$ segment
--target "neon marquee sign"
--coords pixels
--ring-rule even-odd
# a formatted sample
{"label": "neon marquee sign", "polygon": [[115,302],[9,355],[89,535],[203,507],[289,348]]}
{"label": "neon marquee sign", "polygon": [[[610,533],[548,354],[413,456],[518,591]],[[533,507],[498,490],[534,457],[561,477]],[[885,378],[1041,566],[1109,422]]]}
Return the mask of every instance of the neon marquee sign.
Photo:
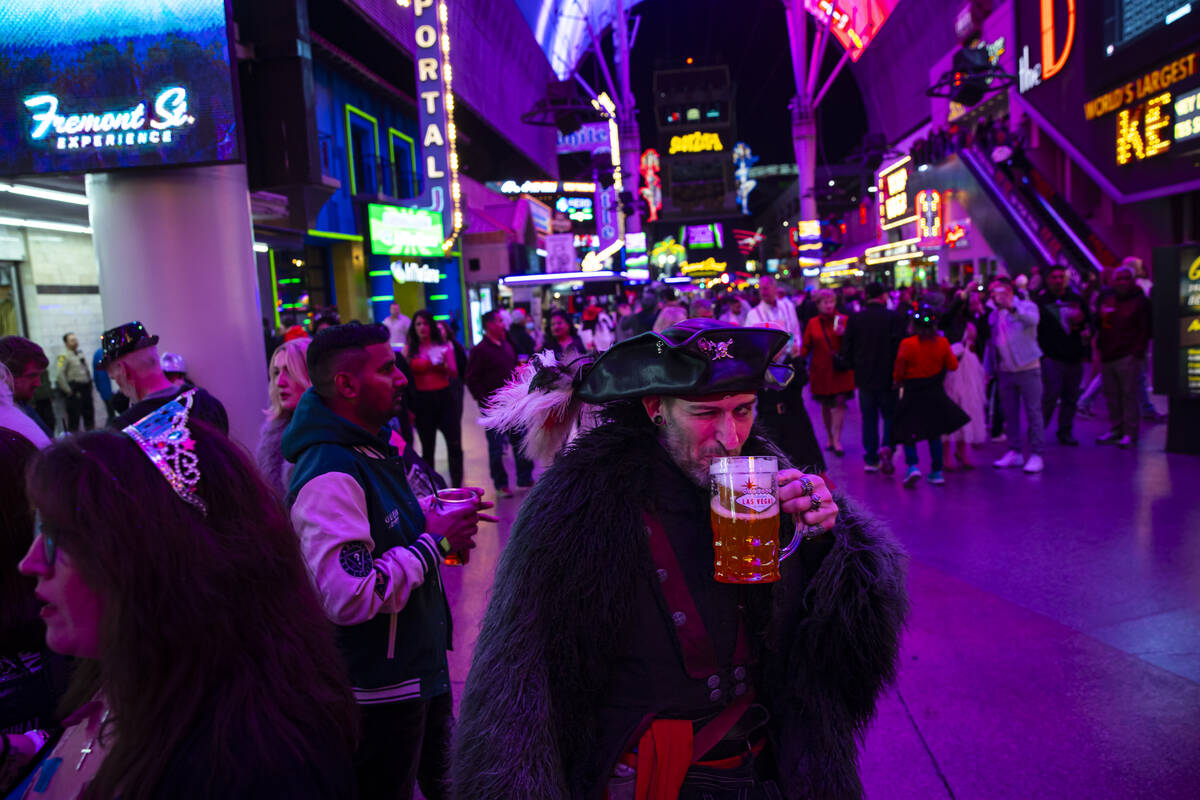
{"label": "neon marquee sign", "polygon": [[882,230],[888,230],[916,220],[917,216],[912,212],[907,185],[909,173],[908,166],[912,158],[906,155],[904,158],[887,167],[880,172],[877,181],[877,193],[879,208],[880,226]]}
{"label": "neon marquee sign", "polygon": [[724,146],[718,133],[712,132],[695,132],[670,138],[669,154],[686,153],[717,152],[724,150]]}
{"label": "neon marquee sign", "polygon": [[[175,129],[191,127],[197,120],[188,114],[187,91],[182,87],[169,87],[159,92],[154,101],[154,116],[147,116],[147,105],[144,101],[129,109],[64,115],[60,113],[60,100],[55,94],[41,94],[27,97],[24,102],[33,123],[29,138],[35,141],[53,141],[57,150],[72,150],[89,147],[98,148],[127,147],[150,144],[168,144],[173,142]],[[53,130],[54,136],[48,136]]]}

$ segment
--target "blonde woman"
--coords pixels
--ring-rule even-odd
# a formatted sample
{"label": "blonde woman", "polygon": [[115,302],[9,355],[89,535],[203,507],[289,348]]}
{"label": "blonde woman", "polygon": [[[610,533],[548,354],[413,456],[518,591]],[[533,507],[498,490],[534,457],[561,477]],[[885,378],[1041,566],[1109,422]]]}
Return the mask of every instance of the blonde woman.
{"label": "blonde woman", "polygon": [[286,342],[275,350],[270,362],[269,403],[256,452],[256,460],[260,470],[268,483],[282,494],[286,494],[292,465],[283,458],[281,450],[281,438],[303,393],[311,386],[306,360],[307,350],[312,339],[302,338]]}

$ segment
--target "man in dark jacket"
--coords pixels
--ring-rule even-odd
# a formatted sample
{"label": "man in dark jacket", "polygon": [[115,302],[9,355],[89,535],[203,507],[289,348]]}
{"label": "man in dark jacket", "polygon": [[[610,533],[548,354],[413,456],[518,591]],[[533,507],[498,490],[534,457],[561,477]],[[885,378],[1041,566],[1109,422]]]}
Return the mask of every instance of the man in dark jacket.
{"label": "man in dark jacket", "polygon": [[[481,316],[485,337],[470,351],[466,372],[466,385],[482,411],[486,410],[493,395],[508,382],[517,366],[517,357],[505,334],[504,324],[499,312],[492,309]],[[521,440],[519,432],[494,431],[489,429],[485,431],[488,445],[490,473],[498,496],[512,497],[503,460],[505,442],[511,442],[516,466],[518,487],[527,488],[533,485],[533,463],[521,453]]]}
{"label": "man in dark jacket", "polygon": [[[194,388],[190,385],[177,385],[167,379],[162,368],[157,347],[159,336],[150,336],[141,322],[134,321],[105,331],[101,338],[102,357],[98,367],[105,370],[122,394],[130,399],[131,404],[126,411],[108,421],[108,427],[120,430],[140,420],[185,392]],[[196,389],[191,414],[192,418],[202,420],[228,435],[229,424],[226,410],[221,402],[203,389]]]}
{"label": "man in dark jacket", "polygon": [[560,410],[588,403],[602,422],[569,444],[534,487],[521,510],[501,560],[462,700],[452,759],[452,794],[463,800],[632,797],[635,783],[659,786],[653,797],[759,798],[778,797],[856,798],[862,795],[855,754],[882,687],[893,677],[906,603],[901,552],[887,533],[831,495],[819,477],[784,468],[776,476],[778,508],[796,521],[795,556],[782,563],[779,583],[716,583],[708,472],[713,456],[779,454],[754,431],[756,390],[786,385],[789,369],[771,362],[788,341],[785,332],[696,319],[616,344],[576,379],[547,365],[530,378],[531,391],[516,400],[524,407],[546,409],[546,420],[532,413],[525,423],[542,429],[564,419],[569,429],[577,415]]}
{"label": "man in dark jacket", "polygon": [[1102,291],[1097,300],[1097,342],[1100,358],[1103,389],[1110,419],[1110,430],[1096,440],[1102,444],[1116,444],[1123,448],[1134,448],[1138,441],[1140,408],[1139,391],[1151,334],[1151,309],[1149,301],[1135,280],[1134,269],[1122,265],[1113,272],[1111,287]]}
{"label": "man in dark jacket", "polygon": [[1057,405],[1059,415],[1057,433],[1058,443],[1075,447],[1079,444],[1072,431],[1080,392],[1086,348],[1087,327],[1090,317],[1082,297],[1069,288],[1066,268],[1060,265],[1053,265],[1045,276],[1045,287],[1033,297],[1039,308],[1038,343],[1043,353],[1041,364],[1042,368],[1044,422],[1047,429]]}
{"label": "man in dark jacket", "polygon": [[517,308],[512,313],[512,322],[507,333],[507,337],[519,361],[524,361],[536,351],[536,344],[527,327],[527,315],[523,309]]}
{"label": "man in dark jacket", "polygon": [[419,502],[408,485],[403,461],[389,439],[388,421],[399,412],[406,379],[398,369],[385,326],[354,323],[322,329],[308,349],[307,363],[313,386],[305,392],[282,439],[283,456],[294,463],[288,495],[290,512],[310,574],[336,631],[362,717],[361,739],[354,761],[362,798],[412,798],[416,782],[429,800],[442,798],[452,707],[446,651],[451,643],[451,621],[437,566],[447,552],[473,549],[480,505],[455,511],[438,511],[432,502]]}
{"label": "man in dark jacket", "polygon": [[[876,282],[868,285],[865,292],[867,302],[861,312],[849,317],[840,356],[852,366],[861,404],[863,420],[862,431],[866,472],[893,473],[893,446],[891,431],[898,396],[893,386],[893,370],[899,346],[905,334],[906,321],[902,314],[888,310],[886,290]],[[883,426],[882,441],[879,432],[879,418]]]}

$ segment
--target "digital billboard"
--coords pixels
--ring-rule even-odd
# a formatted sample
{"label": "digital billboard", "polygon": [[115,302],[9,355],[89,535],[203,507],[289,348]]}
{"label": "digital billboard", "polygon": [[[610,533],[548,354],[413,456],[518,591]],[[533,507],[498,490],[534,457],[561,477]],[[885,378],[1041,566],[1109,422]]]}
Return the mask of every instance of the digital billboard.
{"label": "digital billboard", "polygon": [[443,214],[439,212],[422,209],[370,203],[367,207],[370,247],[372,254],[392,256],[421,256],[432,257],[443,256]]}
{"label": "digital billboard", "polygon": [[1190,10],[1180,16],[1162,4],[1123,2],[1071,3],[1063,0],[1016,0],[1017,103],[1117,202],[1134,202],[1200,188],[1200,172],[1194,164],[1200,141],[1194,134],[1198,119],[1196,106],[1200,93],[1200,19]]}
{"label": "digital billboard", "polygon": [[7,0],[0,4],[0,175],[98,171],[125,168],[234,161],[241,158],[236,102],[231,71],[226,0],[75,0],[69,3],[49,3],[44,0]]}

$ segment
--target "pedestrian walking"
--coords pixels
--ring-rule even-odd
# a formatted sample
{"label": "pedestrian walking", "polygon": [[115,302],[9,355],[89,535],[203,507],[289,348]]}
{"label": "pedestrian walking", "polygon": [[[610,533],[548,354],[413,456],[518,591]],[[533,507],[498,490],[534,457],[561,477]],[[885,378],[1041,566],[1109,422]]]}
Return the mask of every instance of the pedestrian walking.
{"label": "pedestrian walking", "polygon": [[519,361],[525,361],[536,352],[536,344],[530,329],[533,325],[532,320],[528,320],[525,312],[521,307],[512,311],[512,322],[508,329],[507,336],[509,342],[512,346]]}
{"label": "pedestrian walking", "polygon": [[389,343],[402,353],[407,345],[408,335],[411,325],[411,319],[401,312],[399,303],[392,302],[389,307],[389,314],[382,322],[389,331]]}
{"label": "pedestrian walking", "polygon": [[840,350],[843,362],[852,365],[862,413],[862,437],[866,472],[894,472],[892,428],[897,398],[893,377],[898,349],[905,334],[906,321],[903,315],[888,309],[886,291],[880,283],[874,282],[867,285],[864,293],[866,300],[862,311],[849,317]]}
{"label": "pedestrian walking", "polygon": [[[485,337],[470,351],[466,374],[466,384],[481,410],[486,411],[495,393],[509,381],[518,365],[517,357],[505,335],[503,322],[498,312],[492,309],[481,316]],[[512,495],[503,460],[506,443],[511,444],[517,473],[517,486],[524,489],[533,485],[533,462],[524,455],[521,448],[522,440],[519,431],[494,431],[486,428],[490,473],[498,496],[508,497]]]}
{"label": "pedestrian walking", "polygon": [[1057,408],[1058,415],[1057,440],[1061,445],[1078,446],[1073,429],[1083,374],[1083,363],[1090,337],[1088,312],[1082,297],[1069,287],[1066,267],[1054,265],[1047,272],[1044,279],[1044,288],[1033,297],[1039,307],[1038,344],[1042,351],[1041,368],[1043,384],[1043,424],[1048,428]]}
{"label": "pedestrian walking", "polygon": [[446,444],[451,486],[461,487],[463,480],[463,453],[461,439],[461,413],[459,404],[451,388],[451,379],[458,377],[456,356],[453,346],[446,342],[430,311],[423,309],[415,313],[408,337],[409,364],[413,374],[414,384],[410,394],[422,459],[431,465],[435,464],[437,433],[441,432]]}
{"label": "pedestrian walking", "polygon": [[1101,366],[1102,385],[1109,416],[1109,431],[1096,440],[1103,444],[1116,444],[1123,448],[1134,448],[1138,443],[1140,407],[1140,385],[1145,368],[1145,360],[1151,334],[1151,314],[1149,301],[1136,283],[1134,269],[1122,265],[1113,272],[1111,288],[1102,291],[1098,299],[1097,322],[1097,342]]}
{"label": "pedestrian walking", "polygon": [[809,356],[810,390],[813,398],[821,405],[823,421],[828,443],[825,449],[840,457],[845,454],[841,439],[848,401],[853,397],[855,388],[854,374],[850,366],[841,360],[840,351],[847,320],[847,316],[836,313],[836,295],[832,290],[822,289],[816,293],[817,315],[810,319],[804,331],[801,356]]}
{"label": "pedestrian walking", "polygon": [[910,314],[915,334],[906,338],[900,343],[894,367],[894,380],[901,392],[893,428],[896,441],[904,446],[907,469],[903,483],[911,489],[921,477],[917,444],[926,441],[930,450],[931,464],[928,480],[933,485],[945,484],[942,436],[952,433],[969,422],[969,417],[947,395],[944,388],[944,375],[958,368],[958,361],[951,349],[949,341],[937,331],[937,310],[926,304],[921,304]]}
{"label": "pedestrian walking", "polygon": [[946,461],[946,468],[968,470],[975,466],[968,454],[969,447],[988,441],[987,420],[985,408],[987,377],[975,348],[976,331],[974,323],[968,323],[962,341],[952,344],[951,351],[958,360],[958,368],[946,374],[944,386],[947,396],[967,414],[970,419],[968,423],[945,437],[944,445],[952,448]]}

